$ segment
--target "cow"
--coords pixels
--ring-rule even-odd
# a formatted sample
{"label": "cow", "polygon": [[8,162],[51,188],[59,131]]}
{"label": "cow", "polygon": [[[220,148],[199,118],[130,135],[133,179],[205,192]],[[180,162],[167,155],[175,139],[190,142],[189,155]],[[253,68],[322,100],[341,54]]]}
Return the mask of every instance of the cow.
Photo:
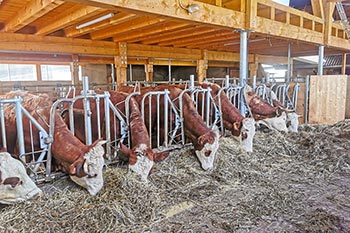
{"label": "cow", "polygon": [[35,184],[30,178],[27,174],[24,165],[18,160],[14,158],[7,152],[0,152],[0,204],[12,204],[30,199],[37,196],[41,196],[42,192]]}
{"label": "cow", "polygon": [[[150,145],[149,135],[140,113],[139,106],[135,99],[132,96],[129,100],[129,128],[131,140],[130,149],[122,143],[119,144],[118,154],[121,159],[129,162],[129,168],[137,174],[139,174],[143,180],[146,180],[152,170],[154,163],[163,160],[168,156],[169,152],[159,152],[157,153],[153,151]],[[85,142],[85,134],[84,115],[82,111],[84,108],[82,99],[78,99],[73,103],[74,117],[74,121],[75,135],[83,142]],[[115,91],[109,91],[109,98],[111,102],[121,113],[125,114],[126,102],[128,94]],[[92,127],[92,139],[94,140],[98,138],[97,120],[98,118],[96,109],[97,105],[95,100],[91,98],[90,103]],[[110,132],[114,132],[117,134],[111,133],[111,141],[121,137],[120,130],[120,123],[118,119],[114,122],[113,112],[110,112]],[[100,111],[100,119],[105,119],[105,110],[104,101],[99,105]],[[72,90],[68,93],[67,98],[73,98],[75,93],[80,93],[82,90],[75,90],[75,92]],[[95,90],[94,93],[99,94],[103,94],[102,90]],[[105,129],[105,121],[102,121],[102,128]],[[105,131],[102,131],[102,137],[106,138]],[[66,123],[68,124],[68,118],[65,116]]]}
{"label": "cow", "polygon": [[[186,137],[192,142],[195,150],[195,153],[201,164],[201,166],[204,170],[208,170],[213,168],[214,161],[217,150],[219,146],[219,133],[216,131],[211,129],[206,126],[194,105],[189,95],[185,93],[182,98],[183,110],[183,115],[184,129]],[[175,105],[179,108],[179,97],[183,90],[179,88],[172,86],[157,86],[153,87],[140,87],[140,92],[141,94],[135,97],[140,106],[143,97],[147,92],[154,91],[163,91],[168,88],[169,94],[169,98],[173,101]],[[130,93],[134,92],[134,87],[122,86],[117,88],[120,91]],[[151,114],[152,116],[156,116],[157,111],[156,106],[152,105]],[[149,115],[149,109],[147,106],[145,109],[145,115]],[[164,112],[164,106],[160,106],[160,112]],[[153,127],[156,123],[154,117],[152,123]],[[145,119],[147,125],[149,125],[148,119]],[[153,101],[155,101],[156,96],[153,96]],[[162,98],[161,102],[165,102]],[[146,101],[146,104],[151,104]]]}
{"label": "cow", "polygon": [[[221,89],[219,85],[212,83],[198,83],[197,85],[203,88],[211,88],[211,94],[214,99],[216,104],[219,105],[219,97],[220,101],[222,113],[222,119],[225,129],[229,130],[233,136],[238,137],[241,145],[244,150],[248,152],[253,152],[253,138],[255,134],[255,120],[252,118],[244,118],[237,108],[232,104],[227,95],[223,91],[220,93],[220,97],[218,96]],[[183,90],[189,87],[183,83],[179,85],[174,85]],[[200,104],[203,101],[199,100]]]}
{"label": "cow", "polygon": [[283,109],[279,107],[275,107],[271,105],[256,94],[251,89],[247,88],[245,95],[246,101],[255,120],[257,125],[261,124],[271,129],[272,129],[284,132],[288,132],[286,123],[287,119],[287,114]]}
{"label": "cow", "polygon": [[[92,195],[96,195],[103,185],[103,180],[102,171],[104,164],[104,150],[103,145],[106,141],[98,140],[88,147],[77,138],[72,135],[60,115],[58,111],[54,111],[54,124],[49,127],[54,127],[54,131],[51,148],[53,157],[53,168],[62,170],[70,175],[70,177],[74,182],[83,187]],[[23,99],[22,104],[23,108],[48,132],[49,126],[52,102],[48,95],[44,94],[36,95],[23,91],[12,91],[0,97],[6,99],[13,99],[19,97]],[[16,145],[17,141],[17,133],[15,111],[15,107],[7,103],[4,108],[7,145],[5,145],[7,151],[19,160],[18,149]],[[33,147],[35,152],[41,150],[40,141],[40,135],[37,127],[30,127],[31,123],[27,117],[23,117],[23,124],[25,151],[31,151]],[[32,143],[30,135],[33,135],[33,141]]]}
{"label": "cow", "polygon": [[270,93],[269,95],[271,100],[272,106],[273,106],[280,109],[286,113],[286,125],[288,129],[289,132],[298,132],[299,121],[298,118],[300,117],[294,110],[290,110],[284,107],[278,99],[276,95],[272,90],[268,88],[268,90]]}

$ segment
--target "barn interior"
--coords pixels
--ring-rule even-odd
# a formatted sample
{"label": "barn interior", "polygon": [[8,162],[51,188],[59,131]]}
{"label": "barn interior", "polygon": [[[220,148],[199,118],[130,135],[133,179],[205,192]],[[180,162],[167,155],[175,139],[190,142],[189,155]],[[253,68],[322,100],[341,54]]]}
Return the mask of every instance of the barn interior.
{"label": "barn interior", "polygon": [[[40,178],[31,177],[43,191],[42,197],[12,205],[0,205],[0,231],[17,232],[45,231],[118,232],[291,232],[350,232],[350,155],[350,83],[347,76],[350,72],[350,28],[349,24],[350,2],[340,0],[121,0],[0,0],[0,95],[16,90],[28,91],[34,94],[48,94],[53,101],[63,99],[71,88],[110,91],[122,86],[155,85],[167,83],[185,83],[190,86],[206,81],[242,87],[247,84],[255,88],[274,87],[287,93],[288,98],[278,96],[280,101],[300,116],[298,132],[283,132],[267,129],[256,132],[252,153],[241,150],[239,140],[222,136],[213,169],[205,172],[198,165],[193,146],[184,145],[171,150],[169,158],[157,164],[146,183],[130,170],[127,164],[119,161],[111,163],[104,170],[105,187],[95,196],[91,196],[67,177],[45,170]],[[0,116],[2,108],[7,102],[0,102]]]}

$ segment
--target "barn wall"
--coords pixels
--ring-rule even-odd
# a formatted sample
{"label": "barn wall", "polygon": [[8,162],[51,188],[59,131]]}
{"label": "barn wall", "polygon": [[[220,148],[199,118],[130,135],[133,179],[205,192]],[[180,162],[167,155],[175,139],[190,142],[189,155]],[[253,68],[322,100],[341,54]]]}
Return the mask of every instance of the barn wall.
{"label": "barn wall", "polygon": [[34,81],[36,82],[30,81],[4,81],[0,82],[0,94],[4,94],[10,91],[19,89],[29,91],[34,94],[41,93],[45,93],[49,95],[52,99],[56,99],[60,92],[62,85],[67,90],[70,85],[71,85],[71,81]]}
{"label": "barn wall", "polygon": [[108,72],[107,65],[103,64],[89,64],[82,66],[82,74],[83,76],[87,75],[89,78],[89,83],[91,84],[95,83],[96,84],[105,84],[109,81],[108,78],[110,76],[110,72]]}
{"label": "barn wall", "polygon": [[333,124],[344,119],[345,119],[346,96],[347,82],[347,75],[325,75],[323,76],[310,76],[310,83],[309,106],[309,123],[329,124]]}

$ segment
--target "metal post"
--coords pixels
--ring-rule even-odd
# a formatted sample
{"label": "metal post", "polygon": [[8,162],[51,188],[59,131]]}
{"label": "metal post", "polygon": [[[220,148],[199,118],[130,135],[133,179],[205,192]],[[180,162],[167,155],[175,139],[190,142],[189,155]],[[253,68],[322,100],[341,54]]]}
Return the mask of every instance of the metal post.
{"label": "metal post", "polygon": [[308,117],[309,109],[309,90],[310,92],[309,88],[310,88],[309,86],[310,76],[307,76],[305,79],[305,87],[306,91],[305,92],[304,109],[304,123],[307,124],[308,124],[308,120],[309,116]]}
{"label": "metal post", "polygon": [[324,45],[319,45],[319,53],[318,68],[318,75],[323,75],[323,67],[324,51]]}
{"label": "metal post", "polygon": [[[240,33],[240,85],[242,88],[245,84],[248,76],[247,70],[248,72],[248,32],[244,30],[241,30]],[[246,110],[243,101],[240,101],[240,111],[242,115],[245,115]]]}
{"label": "metal post", "polygon": [[256,88],[256,77],[254,74],[253,78],[252,87],[254,91]]}
{"label": "metal post", "polygon": [[[168,108],[168,101],[170,92],[169,92],[168,89],[164,90],[164,121],[164,147],[168,148],[168,115],[169,117]],[[171,122],[170,123],[171,125]]]}
{"label": "metal post", "polygon": [[289,42],[288,47],[288,58],[287,71],[286,82],[290,82],[291,74],[291,45]]}
{"label": "metal post", "polygon": [[105,129],[107,145],[106,146],[106,151],[107,159],[108,157],[111,161],[111,136],[110,119],[110,112],[109,97],[109,93],[107,92],[105,92],[106,97],[104,99],[104,106],[105,114],[104,112],[105,118]]}
{"label": "metal post", "polygon": [[171,61],[169,58],[168,67],[168,80],[170,83],[172,79],[171,74]]}
{"label": "metal post", "polygon": [[190,75],[190,87],[188,88],[193,89],[194,87],[194,75]]}
{"label": "metal post", "polygon": [[91,112],[89,99],[87,97],[89,87],[88,76],[84,76],[83,79],[83,93],[84,97],[83,101],[84,107],[84,115],[85,127],[85,131],[86,145],[91,145],[92,143],[91,121]]}
{"label": "metal post", "polygon": [[16,97],[17,99],[16,98],[15,108],[17,133],[17,141],[19,149],[19,156],[22,161],[25,162],[25,158],[21,156],[25,154],[24,141],[23,123],[22,118],[21,104],[22,100],[21,98]]}
{"label": "metal post", "polygon": [[129,72],[130,76],[129,74],[130,78],[130,81],[133,81],[133,75],[132,70],[132,66],[133,65],[129,64]]}
{"label": "metal post", "polygon": [[230,78],[229,75],[226,75],[225,78],[225,87],[229,87],[230,82],[229,79]]}
{"label": "metal post", "polygon": [[4,110],[4,104],[2,103],[0,103],[0,113],[1,127],[2,143],[2,147],[6,149],[7,147],[6,129],[5,123]]}
{"label": "metal post", "polygon": [[112,86],[112,90],[116,90],[116,81],[115,76],[116,78],[115,71],[115,65],[113,64],[111,64],[111,72]]}

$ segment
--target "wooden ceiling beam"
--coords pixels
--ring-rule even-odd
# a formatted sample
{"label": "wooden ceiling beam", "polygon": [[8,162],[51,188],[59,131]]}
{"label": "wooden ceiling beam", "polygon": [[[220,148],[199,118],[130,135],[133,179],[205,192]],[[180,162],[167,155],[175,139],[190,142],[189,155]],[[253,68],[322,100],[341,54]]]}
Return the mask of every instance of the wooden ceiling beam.
{"label": "wooden ceiling beam", "polygon": [[323,20],[325,19],[324,15],[323,2],[322,0],[311,0],[311,2],[313,14],[314,15],[323,19]]}
{"label": "wooden ceiling beam", "polygon": [[115,35],[125,32],[129,32],[143,28],[144,29],[158,23],[166,21],[165,20],[165,19],[146,16],[142,16],[134,20],[125,22],[125,23],[117,25],[114,27],[107,28],[99,31],[93,32],[89,35],[91,35],[91,39],[95,40],[99,40],[107,38],[112,37]]}
{"label": "wooden ceiling beam", "polygon": [[106,11],[99,8],[89,6],[85,6],[74,12],[69,14],[65,14],[63,15],[65,16],[56,18],[54,22],[51,22],[42,26],[43,27],[37,27],[37,32],[34,34],[39,35],[46,35],[56,31],[63,28],[69,27],[69,26],[90,18],[95,17],[103,12],[107,12]]}
{"label": "wooden ceiling beam", "polygon": [[113,41],[118,42],[124,41],[128,41],[130,43],[136,42],[141,40],[148,36],[154,35],[158,36],[163,34],[165,32],[172,31],[178,29],[185,28],[183,27],[188,27],[188,24],[171,21],[169,22],[165,22],[160,25],[155,25],[151,27],[146,31],[145,31],[141,29],[130,33],[128,32],[122,33],[124,34],[117,35],[113,37]]}
{"label": "wooden ceiling beam", "polygon": [[95,41],[88,40],[82,39],[77,39],[67,38],[48,36],[40,36],[24,34],[14,33],[0,33],[0,50],[9,51],[9,50],[14,51],[44,52],[62,54],[68,53],[69,54],[75,53],[76,54],[96,54],[101,55],[112,56],[118,54],[117,48],[115,42]]}
{"label": "wooden ceiling beam", "polygon": [[139,17],[134,14],[127,13],[123,12],[120,12],[122,13],[116,13],[116,15],[110,19],[106,21],[100,22],[84,28],[78,29],[77,30],[75,26],[70,27],[65,30],[65,33],[67,37],[76,37],[89,33],[107,28],[111,27],[112,25],[116,25],[121,24]]}
{"label": "wooden ceiling beam", "polygon": [[176,18],[182,20],[188,20],[192,22],[204,23],[208,23],[214,25],[221,26],[229,28],[244,28],[245,20],[245,14],[241,12],[234,11],[229,9],[216,6],[209,4],[194,1],[200,8],[200,10],[192,14],[188,14],[188,12],[180,7],[177,1],[171,0],[144,0],[140,1],[136,0],[132,1],[118,0],[66,0],[69,1],[74,2],[86,5],[90,5],[108,9],[125,10],[132,12],[137,12],[148,13],[172,18]]}
{"label": "wooden ceiling beam", "polygon": [[18,30],[31,23],[42,16],[54,9],[65,3],[65,1],[59,0],[32,0],[27,4],[23,6],[21,10],[17,12],[18,13],[7,22],[5,22],[5,24],[2,30],[0,31],[7,32],[15,32]]}

